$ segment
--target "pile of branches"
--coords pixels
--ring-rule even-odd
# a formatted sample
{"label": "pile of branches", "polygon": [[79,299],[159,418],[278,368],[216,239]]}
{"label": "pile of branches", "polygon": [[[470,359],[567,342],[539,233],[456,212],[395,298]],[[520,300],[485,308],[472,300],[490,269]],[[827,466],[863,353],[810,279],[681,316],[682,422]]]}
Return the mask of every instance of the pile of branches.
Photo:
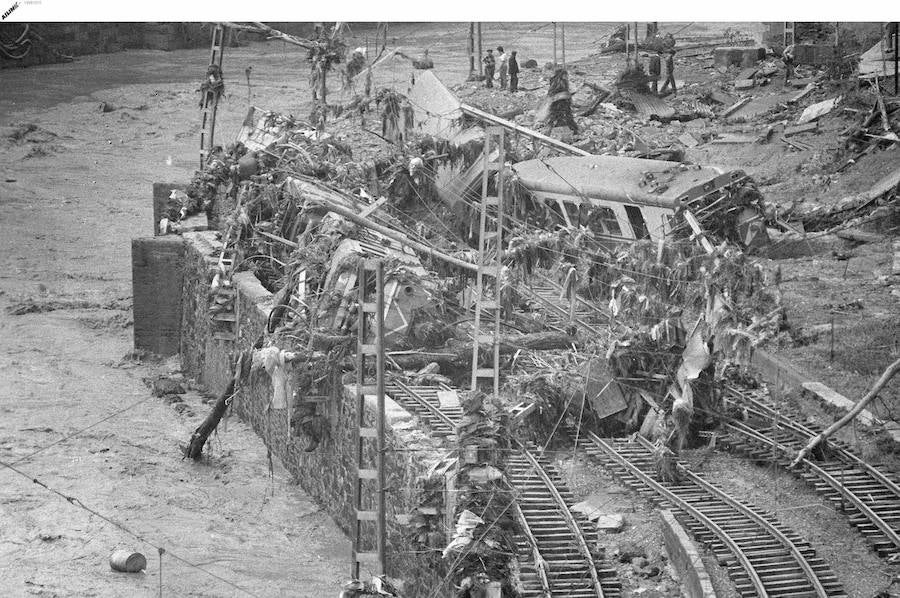
{"label": "pile of branches", "polygon": [[591,352],[578,354],[568,352],[536,352],[522,358],[532,361],[529,371],[509,376],[506,388],[517,402],[522,401],[535,404],[536,408],[521,422],[516,432],[518,438],[524,438],[541,446],[552,446],[559,441],[566,420],[593,426],[599,422],[588,405],[589,398],[586,394],[589,370],[585,367],[592,356]]}

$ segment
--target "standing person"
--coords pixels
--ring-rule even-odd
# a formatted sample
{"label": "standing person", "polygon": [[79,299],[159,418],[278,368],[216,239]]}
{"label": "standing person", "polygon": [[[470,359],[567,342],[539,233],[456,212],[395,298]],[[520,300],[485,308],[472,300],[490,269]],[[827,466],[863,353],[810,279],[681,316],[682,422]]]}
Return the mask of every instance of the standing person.
{"label": "standing person", "polygon": [[505,90],[507,83],[508,59],[508,54],[504,50],[502,46],[498,46],[497,50],[499,54],[499,71],[498,71],[500,86],[500,90]]}
{"label": "standing person", "polygon": [[658,50],[656,54],[650,56],[648,68],[648,73],[651,85],[651,90],[654,95],[658,95],[658,83],[661,73],[662,50]]}
{"label": "standing person", "polygon": [[660,91],[660,95],[665,95],[667,90],[671,86],[673,97],[677,95],[676,83],[674,73],[674,62],[675,50],[673,48],[668,50],[665,61],[667,77],[661,90]]}
{"label": "standing person", "polygon": [[549,83],[548,96],[550,103],[547,124],[551,129],[556,126],[568,126],[574,135],[579,134],[579,128],[574,119],[571,108],[571,98],[572,94],[569,90],[569,84],[567,71],[563,68],[557,68]]}
{"label": "standing person", "polygon": [[517,51],[512,51],[508,62],[509,84],[509,90],[512,94],[518,91],[518,80],[519,66],[517,60]]}
{"label": "standing person", "polygon": [[795,45],[791,43],[782,53],[782,58],[785,68],[785,75],[784,84],[787,85],[794,72],[794,57]]}
{"label": "standing person", "polygon": [[483,59],[485,79],[485,87],[492,88],[493,86],[493,79],[496,61],[495,60],[492,49],[487,49],[487,54]]}

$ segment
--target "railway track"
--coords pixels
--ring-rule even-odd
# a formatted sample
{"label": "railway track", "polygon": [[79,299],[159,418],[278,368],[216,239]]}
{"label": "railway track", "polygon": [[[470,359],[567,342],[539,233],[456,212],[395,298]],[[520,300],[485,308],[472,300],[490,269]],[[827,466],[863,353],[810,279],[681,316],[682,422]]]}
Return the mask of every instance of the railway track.
{"label": "railway track", "polygon": [[[800,468],[791,470],[832,503],[835,508],[845,513],[849,520],[872,546],[878,555],[885,558],[895,558],[900,552],[900,487],[890,475],[863,461],[841,443],[829,442],[814,458],[802,460]],[[743,421],[726,418],[722,423],[727,435],[721,440],[730,449],[747,455],[756,461],[775,462],[786,468],[800,449],[821,430],[798,421],[802,419],[800,413],[786,405],[774,405],[765,389],[743,389],[727,386],[725,395],[726,401],[738,407],[744,415]]]}
{"label": "railway track", "polygon": [[584,534],[590,523],[581,515],[573,514],[568,507],[574,502],[573,497],[552,466],[523,446],[521,452],[512,454],[508,461],[507,470],[510,482],[517,491],[517,514],[522,532],[517,538],[518,557],[521,564],[521,578],[524,588],[523,597],[618,598],[621,594],[621,587],[614,568],[598,568],[596,559]]}
{"label": "railway track", "polygon": [[588,453],[602,461],[624,484],[636,490],[654,502],[668,504],[696,539],[711,549],[728,573],[742,597],[836,598],[846,596],[844,589],[826,563],[817,556],[809,544],[770,515],[732,497],[679,464],[679,483],[662,481],[656,471],[652,444],[638,436],[633,442],[626,439],[604,440],[591,433],[581,432],[582,445]]}
{"label": "railway track", "polygon": [[462,418],[462,409],[458,406],[442,405],[438,393],[442,391],[453,391],[454,389],[446,385],[430,386],[408,385],[396,379],[392,379],[385,386],[385,391],[388,396],[409,412],[419,417],[431,430],[433,435],[445,437],[456,434],[456,423]]}
{"label": "railway track", "polygon": [[[516,540],[525,598],[569,597],[574,598],[620,598],[621,586],[614,568],[597,568],[596,560],[584,535],[590,524],[582,515],[573,514],[568,507],[574,503],[572,495],[552,466],[533,454],[527,447],[521,447],[521,451],[513,453],[508,461],[507,472],[509,482],[517,492],[516,515],[522,529]],[[450,386],[412,386],[393,380],[384,386],[387,394],[406,409],[426,421],[435,435],[446,436],[456,433],[456,425],[462,416],[462,409],[440,404],[438,391],[453,391]]]}
{"label": "railway track", "polygon": [[569,323],[571,317],[573,323],[590,334],[599,335],[608,322],[609,316],[583,298],[576,295],[573,313],[569,299],[565,297],[565,291],[562,285],[545,276],[535,275],[530,285],[521,285],[520,289],[527,296],[532,299],[537,310],[544,313],[548,323],[558,328],[565,328]]}

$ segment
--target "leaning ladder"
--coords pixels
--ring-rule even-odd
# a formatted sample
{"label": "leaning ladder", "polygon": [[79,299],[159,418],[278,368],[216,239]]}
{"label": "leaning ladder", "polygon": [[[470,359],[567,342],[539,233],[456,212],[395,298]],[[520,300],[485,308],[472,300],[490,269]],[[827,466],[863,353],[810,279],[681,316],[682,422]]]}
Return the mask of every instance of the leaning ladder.
{"label": "leaning ladder", "polygon": [[[364,259],[360,262],[358,276],[358,337],[356,367],[357,453],[357,478],[355,486],[354,501],[356,519],[351,567],[351,579],[360,579],[361,568],[365,568],[372,576],[386,573],[385,558],[386,533],[385,528],[385,485],[384,452],[385,401],[384,360],[384,266],[381,260]],[[377,406],[375,427],[367,425],[365,415],[366,396],[374,391],[377,398]],[[366,378],[367,358],[375,358],[375,377],[373,390],[372,380]],[[366,283],[373,278],[375,283],[375,297],[373,302]],[[373,523],[375,528],[374,547],[365,532],[372,529]],[[373,341],[367,342],[367,336],[374,336]],[[367,331],[371,326],[373,335],[367,335]]]}
{"label": "leaning ladder", "polygon": [[228,228],[222,240],[223,246],[216,264],[214,279],[218,281],[217,289],[213,295],[210,307],[210,318],[212,322],[212,337],[217,340],[233,342],[237,339],[238,329],[238,305],[233,280],[238,254],[237,250],[241,236],[241,225],[234,225]]}
{"label": "leaning ladder", "polygon": [[[202,100],[201,107],[200,161],[200,170],[204,170],[209,154],[213,147],[216,117],[220,93],[214,90],[207,90]],[[221,71],[223,60],[223,49],[226,27],[217,24],[213,31],[210,58],[210,65],[216,64]]]}
{"label": "leaning ladder", "polygon": [[[478,269],[476,274],[474,336],[472,364],[471,389],[476,390],[479,380],[492,379],[494,396],[499,395],[499,340],[501,317],[500,299],[501,281],[503,213],[503,165],[505,161],[505,133],[502,127],[489,127],[486,131],[483,153],[483,164],[481,208],[479,234]],[[481,347],[490,347],[490,367],[481,367],[478,361]],[[482,315],[489,318],[492,313],[493,322],[489,333],[482,334]],[[496,172],[496,195],[489,195],[489,182]],[[492,297],[486,291],[489,286],[493,287]],[[493,279],[493,284],[489,285],[486,278]],[[497,158],[491,158],[495,150]]]}

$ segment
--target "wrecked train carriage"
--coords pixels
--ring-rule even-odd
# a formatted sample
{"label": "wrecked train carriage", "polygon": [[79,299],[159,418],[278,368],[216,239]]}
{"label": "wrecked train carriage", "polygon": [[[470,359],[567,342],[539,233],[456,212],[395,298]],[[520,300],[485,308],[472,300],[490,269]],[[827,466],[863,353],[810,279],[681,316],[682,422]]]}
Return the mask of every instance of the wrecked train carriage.
{"label": "wrecked train carriage", "polygon": [[564,227],[586,226],[600,238],[616,243],[645,239],[656,241],[674,238],[686,238],[695,233],[689,220],[693,215],[702,230],[719,240],[727,240],[748,248],[763,247],[768,241],[764,220],[764,208],[761,195],[750,178],[741,170],[724,172],[717,168],[686,165],[676,162],[613,156],[586,156],[527,160],[513,165],[517,195],[533,206],[519,206],[520,211],[529,207],[546,210],[552,223]]}

